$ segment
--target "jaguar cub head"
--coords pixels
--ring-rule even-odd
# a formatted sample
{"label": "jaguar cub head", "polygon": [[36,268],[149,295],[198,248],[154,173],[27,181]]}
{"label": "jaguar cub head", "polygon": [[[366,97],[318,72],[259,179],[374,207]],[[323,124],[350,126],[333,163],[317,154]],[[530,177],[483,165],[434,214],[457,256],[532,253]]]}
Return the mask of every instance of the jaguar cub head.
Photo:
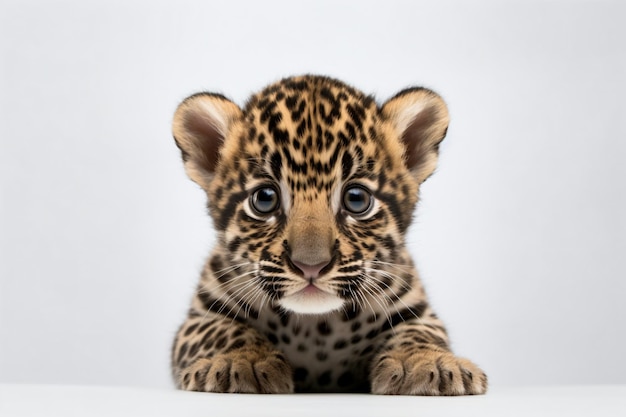
{"label": "jaguar cub head", "polygon": [[210,265],[215,277],[231,296],[257,306],[268,303],[296,313],[317,314],[384,302],[383,294],[389,290],[405,288],[411,284],[405,268],[410,262],[404,251],[404,236],[417,200],[419,186],[435,169],[439,145],[446,133],[448,118],[446,106],[438,94],[423,88],[405,89],[380,106],[370,97],[336,80],[317,76],[303,76],[281,80],[253,96],[243,109],[220,94],[200,93],[183,100],[175,113],[173,131],[177,145],[181,149],[186,173],[208,193],[210,212],[219,236],[218,247]]}

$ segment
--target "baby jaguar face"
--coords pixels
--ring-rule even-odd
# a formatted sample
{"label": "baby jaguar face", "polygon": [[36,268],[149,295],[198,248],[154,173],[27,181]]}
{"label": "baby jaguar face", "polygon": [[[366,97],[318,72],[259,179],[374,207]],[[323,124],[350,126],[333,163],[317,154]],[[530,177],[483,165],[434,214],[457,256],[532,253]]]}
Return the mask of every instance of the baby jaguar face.
{"label": "baby jaguar face", "polygon": [[211,261],[212,271],[231,295],[259,308],[266,303],[276,304],[287,310],[304,314],[320,314],[351,306],[378,303],[392,291],[400,293],[409,290],[411,278],[402,266],[410,263],[404,249],[404,235],[416,203],[419,185],[435,168],[438,143],[444,138],[447,121],[445,106],[439,97],[425,89],[405,90],[379,108],[373,99],[340,82],[323,77],[305,76],[282,80],[253,96],[243,110],[221,96],[206,94],[193,96],[181,105],[176,115],[174,133],[185,160],[187,171],[209,194],[209,207],[224,250]]}

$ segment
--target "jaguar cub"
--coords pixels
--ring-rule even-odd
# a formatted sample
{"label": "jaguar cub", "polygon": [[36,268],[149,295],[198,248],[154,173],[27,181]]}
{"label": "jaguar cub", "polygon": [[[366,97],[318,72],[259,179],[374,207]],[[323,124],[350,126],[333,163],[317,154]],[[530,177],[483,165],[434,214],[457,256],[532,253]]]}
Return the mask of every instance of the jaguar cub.
{"label": "jaguar cub", "polygon": [[182,101],[175,114],[172,129],[189,177],[207,193],[209,210],[217,232],[217,243],[206,263],[186,319],[176,335],[172,353],[173,376],[181,389],[198,391],[261,393],[320,392],[371,392],[377,394],[442,395],[483,394],[487,388],[487,377],[476,365],[451,353],[445,328],[431,308],[403,240],[418,198],[418,187],[435,171],[439,146],[446,133],[449,114],[440,96],[424,88],[405,89],[380,106],[370,97],[335,79],[309,75],[284,79],[253,95],[243,109],[218,93],[198,93]]}

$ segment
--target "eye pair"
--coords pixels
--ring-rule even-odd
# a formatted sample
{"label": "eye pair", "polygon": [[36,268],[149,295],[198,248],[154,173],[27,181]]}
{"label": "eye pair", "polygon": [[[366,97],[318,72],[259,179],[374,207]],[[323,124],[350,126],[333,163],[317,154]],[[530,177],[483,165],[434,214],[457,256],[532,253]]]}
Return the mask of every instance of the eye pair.
{"label": "eye pair", "polygon": [[[353,185],[348,187],[344,190],[342,200],[343,208],[349,212],[356,215],[364,215],[373,207],[373,198],[369,190],[362,186],[358,185]],[[280,204],[278,193],[274,187],[267,186],[256,189],[250,198],[250,202],[253,209],[260,215],[267,215],[278,209]]]}

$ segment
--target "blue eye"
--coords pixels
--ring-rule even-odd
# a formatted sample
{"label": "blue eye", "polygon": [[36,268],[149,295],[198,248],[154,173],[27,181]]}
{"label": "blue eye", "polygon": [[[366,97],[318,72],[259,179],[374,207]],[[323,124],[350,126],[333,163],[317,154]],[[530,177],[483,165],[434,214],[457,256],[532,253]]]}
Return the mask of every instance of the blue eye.
{"label": "blue eye", "polygon": [[353,186],[348,188],[344,191],[343,202],[345,209],[354,214],[359,215],[364,214],[371,209],[373,201],[371,193],[361,186]]}
{"label": "blue eye", "polygon": [[257,189],[252,195],[251,198],[251,204],[254,210],[255,210],[260,214],[268,214],[276,210],[279,205],[279,201],[278,194],[274,188],[270,187],[265,187]]}

